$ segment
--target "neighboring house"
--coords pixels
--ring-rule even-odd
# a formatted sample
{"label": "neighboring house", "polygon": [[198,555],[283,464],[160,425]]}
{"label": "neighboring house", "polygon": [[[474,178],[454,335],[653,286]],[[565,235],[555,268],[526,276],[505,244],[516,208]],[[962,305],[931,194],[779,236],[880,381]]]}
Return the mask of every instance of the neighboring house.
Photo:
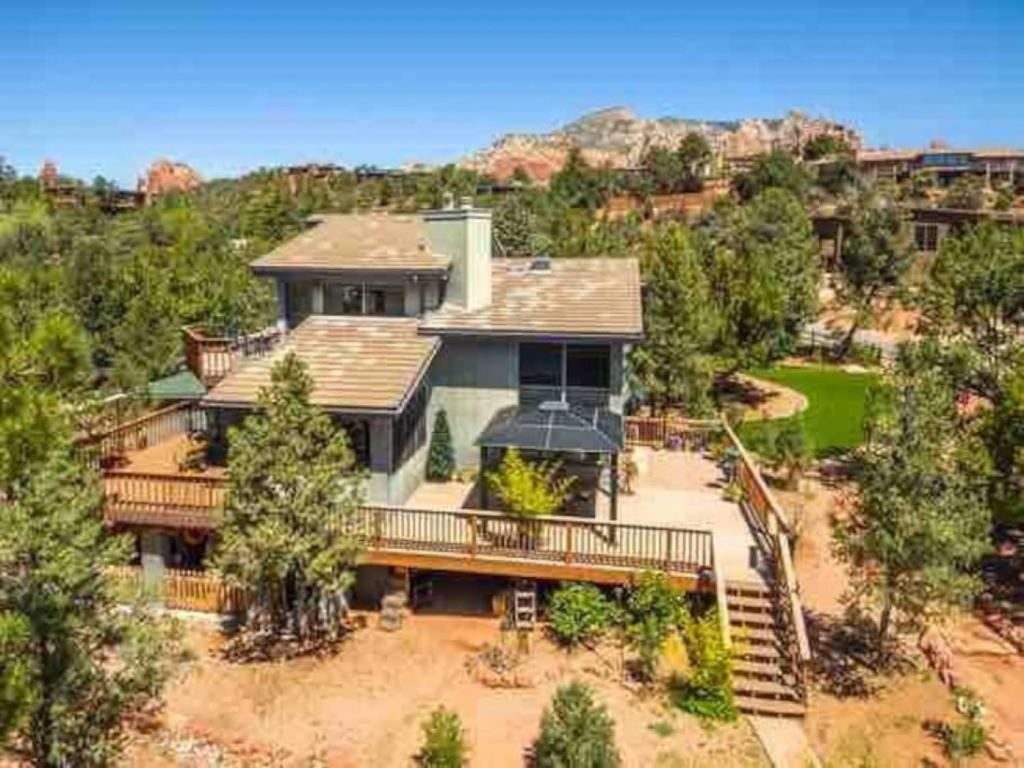
{"label": "neighboring house", "polygon": [[[491,213],[465,205],[416,215],[332,215],[313,218],[310,229],[253,262],[254,273],[277,280],[279,329],[288,333],[269,356],[247,360],[213,386],[203,401],[214,440],[223,440],[227,428],[251,411],[275,361],[292,350],[307,363],[315,384],[313,399],[345,428],[360,461],[370,472],[369,501],[403,504],[424,479],[427,449],[437,409],[446,409],[459,467],[472,467],[495,460],[503,447],[558,450],[584,466],[598,455],[615,459],[623,444],[621,414],[626,395],[625,358],[629,345],[642,338],[639,268],[634,259],[491,259]],[[529,427],[531,421],[575,423],[553,437],[548,430]]]}
{"label": "neighboring house", "polygon": [[1024,149],[953,149],[942,147],[934,147],[922,150],[902,150],[872,149],[862,150],[857,153],[857,163],[860,170],[873,179],[905,180],[916,173],[926,173],[934,176],[939,185],[946,185],[963,176],[973,176],[984,180],[987,187],[1000,181],[1019,186],[1024,178]]}

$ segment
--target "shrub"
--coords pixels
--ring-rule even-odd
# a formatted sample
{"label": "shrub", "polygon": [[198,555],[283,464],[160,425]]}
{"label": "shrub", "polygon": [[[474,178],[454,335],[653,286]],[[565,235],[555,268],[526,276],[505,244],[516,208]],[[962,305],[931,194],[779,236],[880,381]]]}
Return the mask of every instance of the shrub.
{"label": "shrub", "polygon": [[732,685],[732,654],[724,643],[717,609],[712,609],[699,619],[685,616],[682,625],[682,636],[690,667],[688,678],[674,687],[673,702],[682,710],[706,719],[721,720],[734,720],[737,715]]}
{"label": "shrub", "polygon": [[626,640],[637,655],[637,674],[640,679],[647,682],[653,681],[664,644],[673,630],[680,624],[687,612],[685,597],[673,587],[665,573],[643,572],[628,595],[623,621]]}
{"label": "shrub", "polygon": [[540,733],[535,745],[535,765],[539,768],[617,768],[622,762],[615,744],[614,722],[603,705],[596,702],[590,687],[574,682],[558,689],[542,717]]}
{"label": "shrub", "polygon": [[461,768],[467,764],[467,749],[464,732],[458,714],[441,706],[434,710],[423,724],[423,744],[415,758],[416,764],[425,768]]}
{"label": "shrub", "polygon": [[550,630],[559,642],[571,647],[594,641],[604,633],[611,624],[614,608],[597,586],[584,583],[565,584],[552,594],[547,609],[547,618]]}
{"label": "shrub", "polygon": [[808,465],[813,455],[813,449],[801,413],[791,417],[767,423],[763,435],[763,443],[757,448],[774,471],[785,469],[788,487],[795,487],[802,472]]}
{"label": "shrub", "polygon": [[486,475],[486,482],[512,514],[522,517],[531,517],[555,514],[562,509],[573,479],[558,476],[561,468],[558,462],[532,462],[524,460],[516,448],[508,448],[498,469]]}
{"label": "shrub", "polygon": [[978,720],[972,718],[957,726],[946,724],[942,730],[942,737],[945,751],[947,755],[954,763],[958,764],[979,754],[984,747],[987,736],[985,728]]}
{"label": "shrub", "polygon": [[446,481],[451,479],[455,471],[455,457],[450,430],[445,410],[440,408],[435,417],[434,428],[432,433],[427,464],[427,479],[435,481]]}

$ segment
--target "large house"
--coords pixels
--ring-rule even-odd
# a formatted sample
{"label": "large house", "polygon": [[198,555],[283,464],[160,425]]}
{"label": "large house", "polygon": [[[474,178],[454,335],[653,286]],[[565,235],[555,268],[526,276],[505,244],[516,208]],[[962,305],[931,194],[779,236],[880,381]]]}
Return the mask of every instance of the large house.
{"label": "large house", "polygon": [[223,439],[227,427],[251,411],[275,361],[292,351],[307,363],[315,384],[313,402],[330,412],[347,431],[360,461],[370,472],[368,499],[374,502],[403,504],[424,479],[427,450],[436,412],[444,408],[451,426],[457,465],[477,468],[511,445],[527,451],[559,452],[582,467],[602,461],[609,471],[623,445],[621,414],[626,395],[624,361],[629,345],[643,338],[638,262],[631,259],[492,259],[491,213],[465,204],[419,215],[332,215],[315,218],[308,230],[252,263],[253,272],[277,281],[278,325],[285,338],[269,356],[247,360],[212,387],[203,402],[214,439]]}

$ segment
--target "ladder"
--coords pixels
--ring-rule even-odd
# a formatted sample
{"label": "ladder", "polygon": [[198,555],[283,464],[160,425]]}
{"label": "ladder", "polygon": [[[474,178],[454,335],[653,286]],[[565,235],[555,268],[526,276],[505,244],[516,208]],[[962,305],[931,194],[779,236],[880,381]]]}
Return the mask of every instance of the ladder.
{"label": "ladder", "polygon": [[512,622],[515,629],[521,631],[532,631],[535,627],[537,615],[537,586],[535,581],[529,580],[518,580],[514,586],[512,606]]}

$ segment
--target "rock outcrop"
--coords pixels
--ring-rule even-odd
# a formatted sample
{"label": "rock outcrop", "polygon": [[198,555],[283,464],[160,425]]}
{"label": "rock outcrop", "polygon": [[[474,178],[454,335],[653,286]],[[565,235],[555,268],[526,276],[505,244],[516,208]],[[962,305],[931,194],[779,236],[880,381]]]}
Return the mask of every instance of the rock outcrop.
{"label": "rock outcrop", "polygon": [[636,167],[647,148],[653,146],[675,147],[689,133],[699,133],[707,139],[720,164],[775,149],[799,150],[805,142],[819,135],[830,134],[844,137],[855,149],[862,145],[861,135],[841,123],[792,112],[779,119],[745,119],[737,121],[719,121],[665,117],[657,119],[639,118],[626,108],[616,107],[589,114],[548,134],[507,134],[491,146],[464,159],[462,165],[506,180],[520,167],[536,181],[545,182],[562,167],[570,150],[578,146],[588,163],[616,168]]}
{"label": "rock outcrop", "polygon": [[144,193],[148,203],[158,196],[171,192],[183,192],[193,189],[202,183],[202,179],[197,172],[185,163],[175,162],[165,159],[159,159],[150,165],[144,177],[139,179],[139,191]]}

